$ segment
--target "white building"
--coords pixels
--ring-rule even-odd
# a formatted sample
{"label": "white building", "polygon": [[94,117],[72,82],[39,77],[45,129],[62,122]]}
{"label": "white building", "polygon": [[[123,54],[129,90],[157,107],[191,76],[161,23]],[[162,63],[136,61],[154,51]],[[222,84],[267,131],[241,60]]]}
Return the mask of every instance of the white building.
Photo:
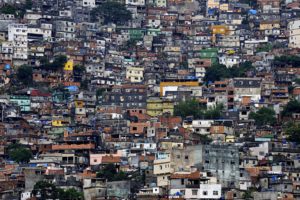
{"label": "white building", "polygon": [[31,192],[22,192],[21,195],[21,200],[25,200],[30,199],[31,195]]}
{"label": "white building", "polygon": [[220,199],[221,197],[221,184],[200,184],[200,199]]}
{"label": "white building", "polygon": [[144,68],[140,67],[127,67],[126,72],[126,79],[133,83],[135,83],[142,82],[144,78]]}
{"label": "white building", "polygon": [[95,0],[82,0],[82,6],[84,7],[88,7],[92,8],[96,7]]}
{"label": "white building", "polygon": [[289,22],[288,25],[289,41],[289,47],[294,48],[299,48],[300,46],[300,19],[296,19],[294,20]]}
{"label": "white building", "polygon": [[210,130],[211,126],[214,121],[215,120],[193,120],[192,123],[192,128],[194,132],[202,135],[206,135],[210,134]]}
{"label": "white building", "polygon": [[238,56],[229,56],[225,55],[219,58],[220,65],[221,64],[222,64],[226,66],[228,68],[230,68],[234,66],[234,65],[238,65],[240,62],[240,57]]}
{"label": "white building", "polygon": [[8,26],[8,41],[14,42],[13,43],[13,49],[14,47],[13,55],[13,59],[27,60],[28,58],[28,38],[27,40],[28,29],[27,25],[21,24],[12,24]]}
{"label": "white building", "polygon": [[172,189],[170,190],[170,194],[172,194],[168,197],[171,199],[175,199],[181,197],[182,197],[185,199],[220,199],[221,197],[221,184],[200,184],[200,188],[188,188]]}
{"label": "white building", "polygon": [[145,0],[127,0],[125,1],[126,5],[139,6],[144,6],[145,4]]}

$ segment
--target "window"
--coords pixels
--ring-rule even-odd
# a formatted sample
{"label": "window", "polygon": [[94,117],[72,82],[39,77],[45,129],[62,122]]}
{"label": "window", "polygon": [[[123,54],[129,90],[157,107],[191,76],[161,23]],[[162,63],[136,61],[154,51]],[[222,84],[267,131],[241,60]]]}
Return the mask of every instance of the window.
{"label": "window", "polygon": [[203,196],[207,196],[208,192],[207,191],[203,191],[202,195],[203,193]]}
{"label": "window", "polygon": [[213,191],[213,195],[218,195],[218,191]]}
{"label": "window", "polygon": [[198,194],[198,190],[192,190],[192,195],[195,196]]}
{"label": "window", "polygon": [[184,185],[184,179],[181,179],[181,185]]}
{"label": "window", "polygon": [[188,160],[189,158],[188,154],[187,156],[186,154],[185,159]]}
{"label": "window", "polygon": [[136,132],[137,128],[138,127],[133,127],[133,131],[134,129]]}

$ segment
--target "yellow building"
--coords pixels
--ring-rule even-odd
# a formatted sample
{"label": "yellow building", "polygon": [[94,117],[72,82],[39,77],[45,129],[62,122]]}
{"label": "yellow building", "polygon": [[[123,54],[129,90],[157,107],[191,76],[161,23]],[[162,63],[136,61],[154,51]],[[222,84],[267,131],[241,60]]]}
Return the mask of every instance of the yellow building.
{"label": "yellow building", "polygon": [[178,87],[183,86],[199,86],[199,82],[197,81],[167,81],[163,82],[160,82],[160,96],[164,96],[167,90],[168,91],[177,91]]}
{"label": "yellow building", "polygon": [[262,31],[267,30],[280,29],[280,22],[278,21],[264,21],[260,23],[260,25],[259,29]]}
{"label": "yellow building", "polygon": [[69,125],[69,122],[67,120],[59,119],[57,120],[52,120],[52,126],[56,127],[60,127]]}
{"label": "yellow building", "polygon": [[84,106],[84,101],[78,100],[76,100],[75,103],[75,107],[78,108],[83,108]]}
{"label": "yellow building", "polygon": [[218,0],[207,0],[207,8],[211,8],[209,9],[214,8],[215,8],[219,9],[220,5],[220,1]]}
{"label": "yellow building", "polygon": [[216,34],[227,35],[229,31],[228,27],[224,25],[214,25],[210,28],[212,29],[212,33],[215,35]]}
{"label": "yellow building", "polygon": [[225,4],[220,4],[220,10],[223,11],[227,11],[225,12],[229,11],[229,4],[227,3],[223,3]]}
{"label": "yellow building", "polygon": [[160,98],[149,98],[147,101],[147,114],[153,117],[155,117],[163,114],[164,113],[171,113],[169,114],[173,115],[174,109],[174,103],[172,101],[168,100],[164,100]]}
{"label": "yellow building", "polygon": [[73,69],[73,64],[74,66],[73,61],[74,60],[69,60],[65,63],[64,70],[67,71],[72,71]]}
{"label": "yellow building", "polygon": [[233,135],[227,135],[225,139],[225,142],[230,143],[234,143],[235,141],[235,136]]}
{"label": "yellow building", "polygon": [[52,121],[52,123],[51,123],[53,127],[59,127],[68,126],[70,123],[70,119],[69,117],[65,117],[57,115],[55,116],[53,116]]}

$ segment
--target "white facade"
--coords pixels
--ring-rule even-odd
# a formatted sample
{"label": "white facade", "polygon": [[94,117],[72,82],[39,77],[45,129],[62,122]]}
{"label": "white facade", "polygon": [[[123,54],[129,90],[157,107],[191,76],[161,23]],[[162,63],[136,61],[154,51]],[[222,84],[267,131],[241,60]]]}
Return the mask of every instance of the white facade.
{"label": "white facade", "polygon": [[220,199],[221,197],[221,184],[200,184],[200,199]]}
{"label": "white facade", "polygon": [[228,68],[230,68],[234,66],[234,65],[238,65],[240,62],[240,58],[237,56],[223,56],[219,58],[220,65],[221,64],[222,64],[226,66]]}
{"label": "white facade", "polygon": [[[220,199],[221,197],[221,184],[200,184],[200,188],[185,188],[175,189],[171,189],[170,192],[169,198],[173,198],[175,199],[179,197],[183,197],[185,199]],[[179,194],[181,195],[176,195]]]}
{"label": "white facade", "polygon": [[95,0],[82,0],[82,6],[85,7],[91,7],[92,8],[96,7]]}
{"label": "white facade", "polygon": [[194,132],[202,135],[206,135],[210,134],[210,130],[211,124],[215,121],[213,120],[193,120],[192,123],[192,128]]}
{"label": "white facade", "polygon": [[127,0],[125,1],[126,5],[140,6],[144,6],[145,4],[145,0]]}
{"label": "white facade", "polygon": [[31,192],[24,192],[22,193],[21,194],[21,200],[25,200],[30,199],[31,195]]}
{"label": "white facade", "polygon": [[13,54],[13,58],[16,59],[27,60],[28,58],[28,38],[27,40],[28,29],[27,25],[21,24],[12,24],[8,26],[8,40],[13,42],[14,51]]}
{"label": "white facade", "polygon": [[294,48],[300,48],[300,19],[296,19],[298,20],[294,20],[288,23],[289,40],[289,47]]}
{"label": "white facade", "polygon": [[266,142],[259,144],[259,146],[257,147],[251,147],[250,150],[250,155],[253,156],[257,156],[258,160],[262,160],[265,156],[265,155],[269,153],[269,147],[268,142]]}

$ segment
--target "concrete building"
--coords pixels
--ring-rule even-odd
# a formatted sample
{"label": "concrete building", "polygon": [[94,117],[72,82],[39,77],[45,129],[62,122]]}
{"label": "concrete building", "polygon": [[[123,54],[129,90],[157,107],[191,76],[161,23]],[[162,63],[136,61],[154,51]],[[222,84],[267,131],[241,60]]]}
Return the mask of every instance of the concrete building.
{"label": "concrete building", "polygon": [[300,46],[300,19],[297,19],[290,21],[288,24],[289,42],[289,47],[294,48],[299,48]]}
{"label": "concrete building", "polygon": [[223,186],[221,187],[238,187],[239,173],[239,150],[237,146],[230,145],[224,144],[213,144],[211,145],[206,145],[204,148],[203,156],[203,160],[204,170],[206,170],[211,171],[213,175],[217,177],[217,181]]}

